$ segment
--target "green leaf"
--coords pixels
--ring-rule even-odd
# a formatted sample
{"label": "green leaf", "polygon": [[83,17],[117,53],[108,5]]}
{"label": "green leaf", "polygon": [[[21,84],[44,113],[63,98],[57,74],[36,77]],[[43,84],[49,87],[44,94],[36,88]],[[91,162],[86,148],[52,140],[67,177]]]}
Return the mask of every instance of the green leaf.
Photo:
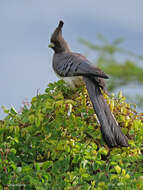
{"label": "green leaf", "polygon": [[114,166],[115,169],[118,175],[119,174],[121,173],[121,169],[119,165],[115,165],[117,166]]}
{"label": "green leaf", "polygon": [[31,124],[33,124],[35,119],[35,116],[33,114],[29,116],[28,119]]}
{"label": "green leaf", "polygon": [[1,106],[1,108],[2,108],[4,113],[8,114],[9,112],[8,108],[7,110],[5,106]]}
{"label": "green leaf", "polygon": [[35,119],[35,124],[38,128],[40,125],[40,120],[37,116]]}
{"label": "green leaf", "polygon": [[108,153],[108,151],[103,147],[101,147],[98,152],[103,155],[107,155]]}
{"label": "green leaf", "polygon": [[53,166],[53,161],[47,161],[43,163],[42,168],[47,169]]}
{"label": "green leaf", "polygon": [[22,167],[17,167],[16,171],[19,173],[22,171]]}
{"label": "green leaf", "polygon": [[16,154],[16,149],[13,148],[9,150],[11,151],[11,152],[15,154]]}
{"label": "green leaf", "polygon": [[10,110],[11,113],[15,115],[17,114],[17,112],[15,108],[13,106]]}

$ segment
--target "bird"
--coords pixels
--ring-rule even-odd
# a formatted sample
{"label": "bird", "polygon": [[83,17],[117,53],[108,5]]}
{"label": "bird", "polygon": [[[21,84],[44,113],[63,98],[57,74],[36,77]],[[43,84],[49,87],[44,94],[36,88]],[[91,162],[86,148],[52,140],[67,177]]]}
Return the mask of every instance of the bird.
{"label": "bird", "polygon": [[73,88],[75,88],[81,85],[85,84],[86,86],[87,91],[92,104],[96,115],[100,124],[101,133],[103,138],[105,142],[109,148],[118,147],[128,147],[128,138],[124,135],[113,114],[110,110],[109,106],[104,98],[103,93],[106,89],[104,79],[108,79],[109,77],[107,74],[93,64],[84,56],[82,54],[71,51],[71,50],[67,42],[64,38],[62,34],[62,30],[64,23],[62,20],[60,20],[57,27],[51,35],[49,47],[53,49],[54,53],[53,57],[52,64],[53,69],[57,76],[65,80]]}

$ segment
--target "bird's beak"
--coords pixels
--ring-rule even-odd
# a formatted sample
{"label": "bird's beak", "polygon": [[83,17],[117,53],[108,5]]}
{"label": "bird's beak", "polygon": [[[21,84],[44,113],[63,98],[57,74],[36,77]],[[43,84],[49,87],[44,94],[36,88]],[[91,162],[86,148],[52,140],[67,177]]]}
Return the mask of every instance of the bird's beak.
{"label": "bird's beak", "polygon": [[54,43],[51,43],[47,46],[50,48],[54,48],[55,47]]}

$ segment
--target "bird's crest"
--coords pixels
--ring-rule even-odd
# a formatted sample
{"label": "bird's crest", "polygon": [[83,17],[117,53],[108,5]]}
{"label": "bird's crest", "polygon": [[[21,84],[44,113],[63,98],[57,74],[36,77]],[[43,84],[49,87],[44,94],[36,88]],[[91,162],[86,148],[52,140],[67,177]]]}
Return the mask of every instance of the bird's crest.
{"label": "bird's crest", "polygon": [[61,28],[63,27],[64,23],[61,19],[59,22],[58,28],[62,29]]}
{"label": "bird's crest", "polygon": [[62,37],[62,28],[64,24],[64,22],[60,20],[58,26],[53,33],[51,37],[51,41],[54,42],[58,40]]}
{"label": "bird's crest", "polygon": [[65,23],[61,20],[60,20],[58,25],[54,31],[51,37],[50,41],[52,45],[48,46],[52,48],[53,48],[56,53],[62,52],[66,52],[70,51],[70,50],[67,43],[64,39],[62,35],[62,28],[64,24]]}

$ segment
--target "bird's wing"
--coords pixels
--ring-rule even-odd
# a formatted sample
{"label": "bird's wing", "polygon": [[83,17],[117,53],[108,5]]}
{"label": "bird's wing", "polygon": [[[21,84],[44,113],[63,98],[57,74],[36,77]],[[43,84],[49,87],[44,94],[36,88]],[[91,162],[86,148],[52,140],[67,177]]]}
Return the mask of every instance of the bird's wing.
{"label": "bird's wing", "polygon": [[65,53],[55,54],[53,61],[53,67],[56,73],[62,77],[83,76],[92,77],[110,78],[102,71],[102,70],[93,65],[83,56],[79,54],[71,52],[67,52],[69,53]]}

